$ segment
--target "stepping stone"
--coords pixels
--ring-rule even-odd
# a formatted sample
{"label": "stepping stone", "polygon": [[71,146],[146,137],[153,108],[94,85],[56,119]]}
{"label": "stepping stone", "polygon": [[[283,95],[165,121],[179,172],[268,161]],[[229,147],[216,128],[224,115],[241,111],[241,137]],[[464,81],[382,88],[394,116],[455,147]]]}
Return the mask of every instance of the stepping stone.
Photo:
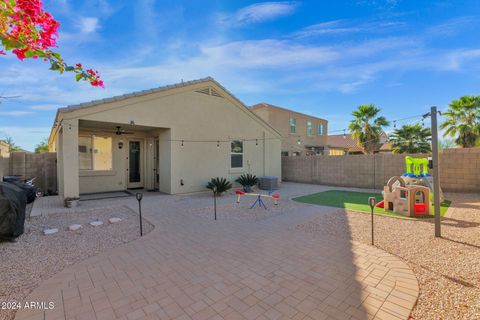
{"label": "stepping stone", "polygon": [[103,225],[103,222],[101,221],[93,221],[89,223],[91,224],[90,225],[94,226],[95,227]]}
{"label": "stepping stone", "polygon": [[70,231],[75,231],[80,229],[81,227],[82,229],[82,225],[78,224],[73,224],[69,226],[68,229]]}
{"label": "stepping stone", "polygon": [[114,223],[116,223],[122,221],[122,220],[121,218],[113,217],[109,219],[109,222],[113,224]]}
{"label": "stepping stone", "polygon": [[48,235],[53,234],[58,232],[58,228],[53,228],[49,229],[44,229],[43,231],[44,235]]}

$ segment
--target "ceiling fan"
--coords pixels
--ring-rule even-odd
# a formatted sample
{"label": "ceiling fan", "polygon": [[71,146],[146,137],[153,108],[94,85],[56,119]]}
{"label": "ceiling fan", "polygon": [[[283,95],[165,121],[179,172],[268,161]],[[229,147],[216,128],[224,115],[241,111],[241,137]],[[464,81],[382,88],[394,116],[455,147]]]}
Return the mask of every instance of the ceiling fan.
{"label": "ceiling fan", "polygon": [[121,128],[121,126],[116,126],[116,135],[130,134],[134,134],[134,132],[128,132]]}

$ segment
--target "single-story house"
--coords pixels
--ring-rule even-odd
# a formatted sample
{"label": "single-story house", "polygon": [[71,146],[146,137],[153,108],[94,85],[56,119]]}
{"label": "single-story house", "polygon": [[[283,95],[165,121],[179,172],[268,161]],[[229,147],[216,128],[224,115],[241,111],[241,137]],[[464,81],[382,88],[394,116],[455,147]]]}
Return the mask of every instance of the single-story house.
{"label": "single-story house", "polygon": [[245,172],[261,176],[276,176],[281,180],[281,135],[273,128],[254,113],[212,77],[201,79],[89,102],[58,109],[48,142],[50,151],[57,153],[57,164],[59,192],[64,197],[78,197],[82,194],[95,193],[141,188],[172,194],[186,193],[204,190],[207,182],[214,177],[225,177],[232,181]]}

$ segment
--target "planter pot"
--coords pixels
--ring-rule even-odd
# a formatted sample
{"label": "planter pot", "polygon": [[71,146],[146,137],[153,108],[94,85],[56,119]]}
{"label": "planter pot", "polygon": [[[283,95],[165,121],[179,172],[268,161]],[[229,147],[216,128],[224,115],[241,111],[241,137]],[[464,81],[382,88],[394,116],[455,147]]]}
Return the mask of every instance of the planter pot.
{"label": "planter pot", "polygon": [[253,191],[251,186],[243,186],[243,191],[247,193],[251,193]]}
{"label": "planter pot", "polygon": [[78,206],[79,200],[77,199],[67,199],[69,200],[65,200],[65,207],[69,208],[73,208]]}

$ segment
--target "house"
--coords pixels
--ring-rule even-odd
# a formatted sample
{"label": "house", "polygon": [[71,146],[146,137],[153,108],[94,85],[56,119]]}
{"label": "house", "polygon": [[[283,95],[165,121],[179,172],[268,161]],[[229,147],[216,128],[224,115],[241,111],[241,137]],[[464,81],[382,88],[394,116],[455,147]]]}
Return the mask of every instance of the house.
{"label": "house", "polygon": [[206,183],[213,177],[225,177],[232,180],[244,173],[251,173],[260,176],[267,175],[281,177],[281,161],[280,157],[281,135],[249,109],[239,100],[212,78],[206,78],[89,102],[58,109],[49,140],[49,150],[57,152],[57,160],[59,192],[64,198],[77,197],[82,194],[114,191],[138,188],[151,189],[170,194],[176,194],[205,190]]}
{"label": "house", "polygon": [[[332,156],[336,156],[348,154],[364,154],[363,148],[361,146],[358,142],[358,140],[353,138],[351,134],[337,134],[335,135],[329,135],[328,138],[328,144],[327,142],[329,152],[328,154]],[[381,147],[375,152],[391,152],[392,148],[390,143],[388,141],[388,137],[384,131],[381,135],[380,139]]]}
{"label": "house", "polygon": [[282,147],[281,152],[282,156],[300,156],[311,155],[328,154],[327,147],[327,140],[328,122],[327,120],[311,116],[291,110],[265,103],[260,103],[249,107],[252,111],[282,134]]}
{"label": "house", "polygon": [[0,157],[4,158],[8,158],[10,155],[10,146],[6,141],[2,140],[0,140]]}

